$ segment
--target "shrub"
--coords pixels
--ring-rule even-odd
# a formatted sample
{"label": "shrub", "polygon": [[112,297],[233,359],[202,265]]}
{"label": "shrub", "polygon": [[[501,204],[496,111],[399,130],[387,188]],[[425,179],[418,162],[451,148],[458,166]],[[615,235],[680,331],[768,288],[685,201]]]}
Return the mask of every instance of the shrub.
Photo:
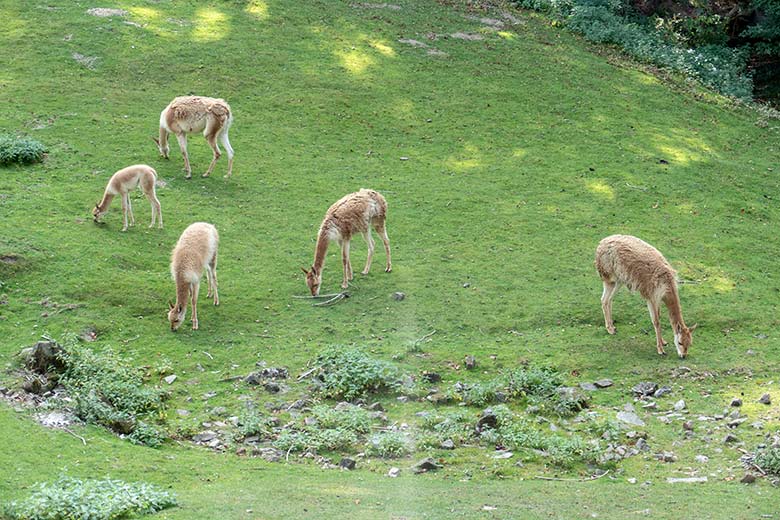
{"label": "shrub", "polygon": [[21,164],[28,164],[42,161],[46,150],[43,144],[33,139],[21,137],[16,137],[8,135],[0,135],[0,165]]}
{"label": "shrub", "polygon": [[157,428],[144,422],[139,422],[133,430],[127,437],[133,444],[156,448],[160,447],[163,443],[166,437],[164,433]]}
{"label": "shrub", "polygon": [[242,439],[252,436],[257,436],[264,438],[270,436],[270,427],[267,418],[254,409],[250,408],[241,413],[238,419],[237,427],[236,431],[239,438]]}
{"label": "shrub", "polygon": [[375,392],[389,387],[396,376],[397,370],[387,363],[373,358],[359,349],[335,346],[327,348],[318,356],[317,360],[320,370],[317,377],[321,384],[320,390],[324,396],[339,399],[353,400],[370,392]]}
{"label": "shrub", "polygon": [[341,429],[364,434],[369,432],[371,427],[371,417],[367,411],[358,406],[352,405],[345,406],[341,405],[334,409],[324,405],[318,405],[312,408],[312,416],[316,419],[318,427],[324,429]]}
{"label": "shrub", "polygon": [[411,443],[403,433],[395,431],[386,431],[371,436],[368,441],[366,450],[367,454],[384,458],[396,458],[404,456],[412,452],[412,448]]}
{"label": "shrub", "polygon": [[756,451],[754,460],[755,464],[767,473],[780,476],[780,448],[776,447],[771,447],[769,448],[761,449]]}
{"label": "shrub", "polygon": [[435,414],[427,415],[423,420],[422,429],[431,433],[436,442],[432,447],[437,447],[442,441],[450,439],[459,444],[466,442],[474,436],[474,427],[472,414],[461,411],[441,415]]}
{"label": "shrub", "polygon": [[177,505],[175,497],[169,493],[145,483],[136,483],[130,484],[117,480],[85,480],[63,477],[53,483],[40,483],[35,485],[32,495],[24,501],[6,504],[3,512],[5,517],[14,520],[47,520],[68,519],[91,520],[111,520],[133,515],[150,514]]}
{"label": "shrub", "polygon": [[562,378],[558,372],[553,369],[544,367],[532,367],[530,368],[522,368],[511,371],[506,376],[508,393],[513,398],[529,396],[545,396],[554,394],[556,390],[562,383]]}

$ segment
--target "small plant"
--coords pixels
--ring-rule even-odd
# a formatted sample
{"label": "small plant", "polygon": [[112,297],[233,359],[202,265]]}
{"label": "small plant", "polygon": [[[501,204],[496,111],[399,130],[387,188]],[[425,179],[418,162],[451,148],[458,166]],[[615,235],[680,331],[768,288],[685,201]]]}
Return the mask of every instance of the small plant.
{"label": "small plant", "polygon": [[546,396],[554,394],[556,390],[562,383],[562,378],[558,372],[553,369],[544,367],[531,367],[529,368],[522,368],[511,371],[506,374],[507,386],[507,391],[512,398],[516,398],[528,396]]}
{"label": "small plant", "polygon": [[780,476],[780,447],[771,447],[755,451],[754,464],[759,467],[765,472],[773,475]]}
{"label": "small plant", "polygon": [[40,483],[35,485],[31,496],[20,502],[11,502],[4,507],[3,516],[13,520],[55,520],[59,519],[110,520],[136,515],[151,514],[177,505],[175,497],[171,494],[146,483],[127,483],[117,480],[81,480],[67,477],[63,477],[53,483]]}
{"label": "small plant", "polygon": [[268,423],[268,419],[253,408],[249,408],[242,412],[238,419],[237,428],[237,435],[239,439],[244,439],[251,436],[257,436],[264,439],[270,435],[270,427]]}
{"label": "small plant", "polygon": [[352,400],[371,392],[375,392],[389,387],[395,378],[397,372],[395,368],[385,362],[377,360],[360,350],[355,348],[334,346],[328,348],[319,355],[317,360],[320,370],[317,377],[321,384],[320,390],[324,396],[339,399]]}
{"label": "small plant", "polygon": [[41,143],[33,139],[21,137],[16,137],[8,135],[0,135],[0,165],[21,164],[28,164],[42,161],[46,150],[45,146]]}
{"label": "small plant", "polygon": [[395,431],[386,431],[371,436],[368,441],[366,451],[369,455],[376,456],[383,458],[396,458],[404,456],[412,452],[412,448],[411,443],[403,433]]}
{"label": "small plant", "polygon": [[139,422],[127,437],[133,444],[145,446],[153,448],[157,448],[161,446],[165,440],[166,436],[157,428],[144,422]]}
{"label": "small plant", "polygon": [[362,408],[358,406],[347,404],[346,406],[342,405],[338,405],[335,409],[324,405],[317,405],[312,408],[312,416],[316,419],[318,427],[322,429],[341,429],[363,434],[368,433],[371,427],[371,418],[368,412]]}

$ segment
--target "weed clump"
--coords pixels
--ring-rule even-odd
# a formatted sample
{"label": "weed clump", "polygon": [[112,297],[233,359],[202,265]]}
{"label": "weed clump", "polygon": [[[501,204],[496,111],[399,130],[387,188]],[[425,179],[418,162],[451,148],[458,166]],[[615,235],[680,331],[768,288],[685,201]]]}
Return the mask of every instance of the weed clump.
{"label": "weed clump", "polygon": [[754,464],[759,467],[765,472],[773,475],[780,476],[780,447],[771,447],[769,448],[757,450],[754,455]]}
{"label": "weed clump", "polygon": [[411,444],[406,435],[397,431],[386,431],[374,435],[370,437],[367,443],[366,453],[373,456],[377,456],[383,458],[397,458],[407,455],[413,451]]}
{"label": "weed clump", "polygon": [[326,349],[318,356],[316,362],[320,368],[316,378],[320,383],[320,392],[326,397],[351,401],[368,393],[380,391],[391,386],[397,374],[397,370],[389,364],[383,361],[375,359],[357,348],[334,346]]}
{"label": "weed clump", "polygon": [[2,516],[11,520],[40,520],[63,519],[110,520],[135,515],[151,514],[177,505],[175,497],[171,494],[146,483],[127,483],[112,479],[98,480],[89,479],[85,480],[63,477],[52,483],[40,483],[35,485],[32,495],[25,500],[18,502],[11,502],[4,506]]}
{"label": "weed clump", "polygon": [[46,150],[45,146],[41,143],[33,139],[0,134],[0,165],[4,166],[14,164],[29,164],[42,161]]}

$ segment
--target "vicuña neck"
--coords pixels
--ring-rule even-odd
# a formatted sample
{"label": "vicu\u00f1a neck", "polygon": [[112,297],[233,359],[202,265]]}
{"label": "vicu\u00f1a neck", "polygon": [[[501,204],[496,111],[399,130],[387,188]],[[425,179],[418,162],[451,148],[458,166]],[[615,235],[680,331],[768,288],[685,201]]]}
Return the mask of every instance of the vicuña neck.
{"label": "vicu\u00f1a neck", "polygon": [[176,303],[178,307],[181,304],[182,308],[186,308],[188,302],[189,294],[190,284],[186,281],[177,276],[176,279],[176,284],[177,288],[176,295]]}
{"label": "vicu\u00f1a neck", "polygon": [[683,318],[679,299],[679,295],[677,290],[676,285],[671,285],[669,291],[664,299],[664,303],[666,304],[669,314],[670,321],[674,325],[676,330],[678,325],[685,329],[685,324]]}
{"label": "vicu\u00f1a neck", "polygon": [[106,211],[111,203],[115,195],[106,192],[98,205],[100,210],[102,211]]}
{"label": "vicu\u00f1a neck", "polygon": [[161,148],[165,148],[167,146],[168,138],[168,132],[164,127],[160,126],[159,131],[159,143]]}
{"label": "vicu\u00f1a neck", "polygon": [[314,268],[317,273],[321,273],[324,263],[329,243],[328,233],[325,224],[320,229],[317,240],[313,265]]}

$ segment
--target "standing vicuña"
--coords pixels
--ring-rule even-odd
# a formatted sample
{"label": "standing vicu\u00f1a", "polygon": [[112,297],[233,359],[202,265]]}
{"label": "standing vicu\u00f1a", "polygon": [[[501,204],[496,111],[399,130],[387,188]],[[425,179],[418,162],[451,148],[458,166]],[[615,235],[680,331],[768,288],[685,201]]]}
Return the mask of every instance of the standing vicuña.
{"label": "standing vicu\u00f1a", "polygon": [[217,141],[223,145],[228,155],[228,170],[225,177],[231,177],[232,171],[234,152],[229,142],[228,132],[233,120],[232,114],[229,106],[225,100],[198,96],[177,97],[162,111],[160,118],[159,139],[153,138],[157,145],[159,151],[165,159],[169,159],[168,133],[172,133],[176,135],[184,159],[186,174],[186,178],[191,178],[191,170],[187,150],[187,133],[203,132],[204,136],[213,150],[213,159],[203,177],[209,176],[221,154]]}
{"label": "standing vicu\u00f1a", "polygon": [[128,211],[130,215],[131,225],[135,224],[129,193],[133,189],[140,185],[146,197],[150,201],[152,210],[152,218],[150,228],[154,226],[156,216],[160,217],[158,227],[162,229],[163,223],[160,203],[156,196],[155,186],[157,175],[154,169],[146,165],[133,165],[117,171],[110,179],[104,193],[102,200],[98,202],[92,212],[95,223],[101,217],[106,214],[113,198],[117,195],[121,195],[124,223],[122,231],[126,231],[128,226]]}
{"label": "standing vicu\u00f1a", "polygon": [[217,264],[217,251],[219,238],[216,228],[210,224],[197,221],[186,228],[179,239],[172,253],[171,268],[171,273],[176,285],[176,304],[169,303],[168,319],[172,330],[176,330],[184,320],[189,298],[192,305],[192,330],[198,330],[197,302],[200,280],[205,269],[207,275],[208,289],[207,297],[213,297],[214,305],[219,305],[216,270]]}
{"label": "standing vicu\u00f1a", "polygon": [[697,326],[686,327],[682,316],[675,271],[660,252],[650,245],[634,236],[624,235],[613,235],[602,239],[596,250],[595,264],[603,282],[603,294],[601,299],[606,328],[610,335],[616,332],[612,318],[611,306],[613,297],[621,284],[633,291],[638,291],[647,303],[656,335],[658,354],[665,355],[664,347],[667,343],[662,337],[660,322],[660,307],[661,301],[666,305],[674,334],[674,341],[678,354],[681,358],[685,357],[692,342],[692,333]]}
{"label": "standing vicu\u00f1a", "polygon": [[349,257],[350,242],[354,234],[361,233],[368,244],[368,254],[366,264],[362,274],[369,272],[374,251],[374,242],[369,228],[373,227],[383,241],[386,253],[386,273],[392,270],[389,240],[385,226],[387,203],[381,194],[373,190],[363,189],[359,191],[345,196],[331,206],[326,213],[319,230],[316,246],[314,262],[310,270],[302,269],[306,275],[306,282],[313,296],[318,296],[322,278],[322,270],[330,241],[337,241],[341,246],[342,252],[343,274],[342,288],[347,288],[349,280],[353,278],[351,263]]}

